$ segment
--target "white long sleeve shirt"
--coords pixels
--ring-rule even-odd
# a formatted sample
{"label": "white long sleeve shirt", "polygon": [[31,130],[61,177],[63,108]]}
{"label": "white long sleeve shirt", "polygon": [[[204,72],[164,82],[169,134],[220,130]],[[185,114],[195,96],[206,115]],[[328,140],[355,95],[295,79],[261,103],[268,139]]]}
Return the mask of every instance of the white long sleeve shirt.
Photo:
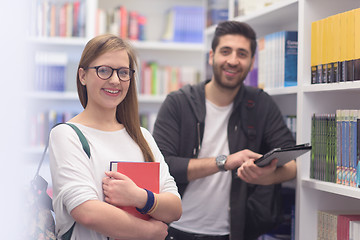
{"label": "white long sleeve shirt", "polygon": [[[50,158],[50,166],[52,178],[53,190],[53,203],[56,221],[56,232],[61,236],[73,225],[74,221],[70,214],[73,209],[83,203],[89,200],[99,200],[104,201],[102,185],[102,180],[105,175],[105,171],[109,171],[110,161],[125,161],[144,162],[144,158],[138,145],[134,142],[125,129],[117,131],[103,131],[81,125],[74,123],[82,132],[89,143],[91,155],[90,160],[82,148],[80,141],[76,133],[71,127],[64,124],[58,126],[51,131],[49,148]],[[152,151],[156,162],[160,162],[160,192],[171,192],[180,198],[174,179],[169,173],[168,167],[152,136],[146,129],[142,128],[142,132]],[[71,239],[99,239],[106,240],[106,237],[92,230],[86,228],[79,224],[76,224]]]}

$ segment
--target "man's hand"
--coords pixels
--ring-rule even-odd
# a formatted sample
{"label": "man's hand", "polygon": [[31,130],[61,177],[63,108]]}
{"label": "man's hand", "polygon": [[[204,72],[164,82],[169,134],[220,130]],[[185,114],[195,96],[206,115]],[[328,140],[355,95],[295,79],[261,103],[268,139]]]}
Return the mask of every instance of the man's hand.
{"label": "man's hand", "polygon": [[250,150],[246,149],[245,150],[239,151],[235,153],[228,156],[225,166],[225,169],[230,170],[232,170],[238,168],[244,164],[246,162],[250,160],[254,160],[259,158],[263,155],[254,152]]}
{"label": "man's hand", "polygon": [[258,167],[254,162],[255,159],[252,159],[245,162],[238,168],[237,173],[238,177],[245,181],[245,182],[253,184],[266,185],[274,184],[274,177],[277,166],[276,167],[278,160],[276,159],[272,160],[270,164],[264,167]]}

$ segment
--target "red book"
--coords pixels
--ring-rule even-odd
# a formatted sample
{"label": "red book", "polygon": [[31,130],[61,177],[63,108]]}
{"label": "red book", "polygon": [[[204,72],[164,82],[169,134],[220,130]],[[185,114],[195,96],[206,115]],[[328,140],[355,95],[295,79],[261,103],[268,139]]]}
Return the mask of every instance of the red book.
{"label": "red book", "polygon": [[356,214],[347,215],[343,214],[340,214],[338,217],[338,225],[337,230],[338,228],[337,235],[337,239],[348,240],[349,240],[349,229],[350,221],[359,221],[360,219],[360,215]]}
{"label": "red book", "polygon": [[[127,176],[132,179],[137,186],[141,188],[144,188],[155,193],[159,193],[159,172],[160,166],[159,162],[132,162],[110,161],[110,171],[116,171],[121,173]],[[148,215],[139,213],[135,207],[119,207],[122,209],[139,218],[146,220],[150,218]]]}

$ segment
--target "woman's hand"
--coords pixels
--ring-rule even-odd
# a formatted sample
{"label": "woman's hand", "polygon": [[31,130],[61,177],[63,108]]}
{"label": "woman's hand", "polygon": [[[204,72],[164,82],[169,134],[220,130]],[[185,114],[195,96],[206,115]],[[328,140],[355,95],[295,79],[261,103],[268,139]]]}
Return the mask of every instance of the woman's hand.
{"label": "woman's hand", "polygon": [[147,194],[145,190],[137,186],[130,178],[125,175],[118,172],[113,172],[109,171],[104,173],[107,175],[103,179],[103,190],[105,197],[105,201],[113,205],[118,206],[132,206],[140,208],[144,207],[147,201]]}

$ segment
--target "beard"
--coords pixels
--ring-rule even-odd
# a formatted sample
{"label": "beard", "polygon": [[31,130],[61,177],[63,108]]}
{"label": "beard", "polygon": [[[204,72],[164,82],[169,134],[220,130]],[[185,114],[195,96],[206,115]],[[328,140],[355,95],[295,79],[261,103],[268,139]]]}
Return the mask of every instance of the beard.
{"label": "beard", "polygon": [[213,70],[213,76],[215,81],[220,87],[231,90],[237,89],[238,87],[242,85],[246,77],[251,69],[251,63],[248,68],[246,69],[241,68],[236,70],[242,74],[237,75],[239,76],[231,77],[223,76],[223,71],[222,67],[218,65],[213,62],[212,68]]}

